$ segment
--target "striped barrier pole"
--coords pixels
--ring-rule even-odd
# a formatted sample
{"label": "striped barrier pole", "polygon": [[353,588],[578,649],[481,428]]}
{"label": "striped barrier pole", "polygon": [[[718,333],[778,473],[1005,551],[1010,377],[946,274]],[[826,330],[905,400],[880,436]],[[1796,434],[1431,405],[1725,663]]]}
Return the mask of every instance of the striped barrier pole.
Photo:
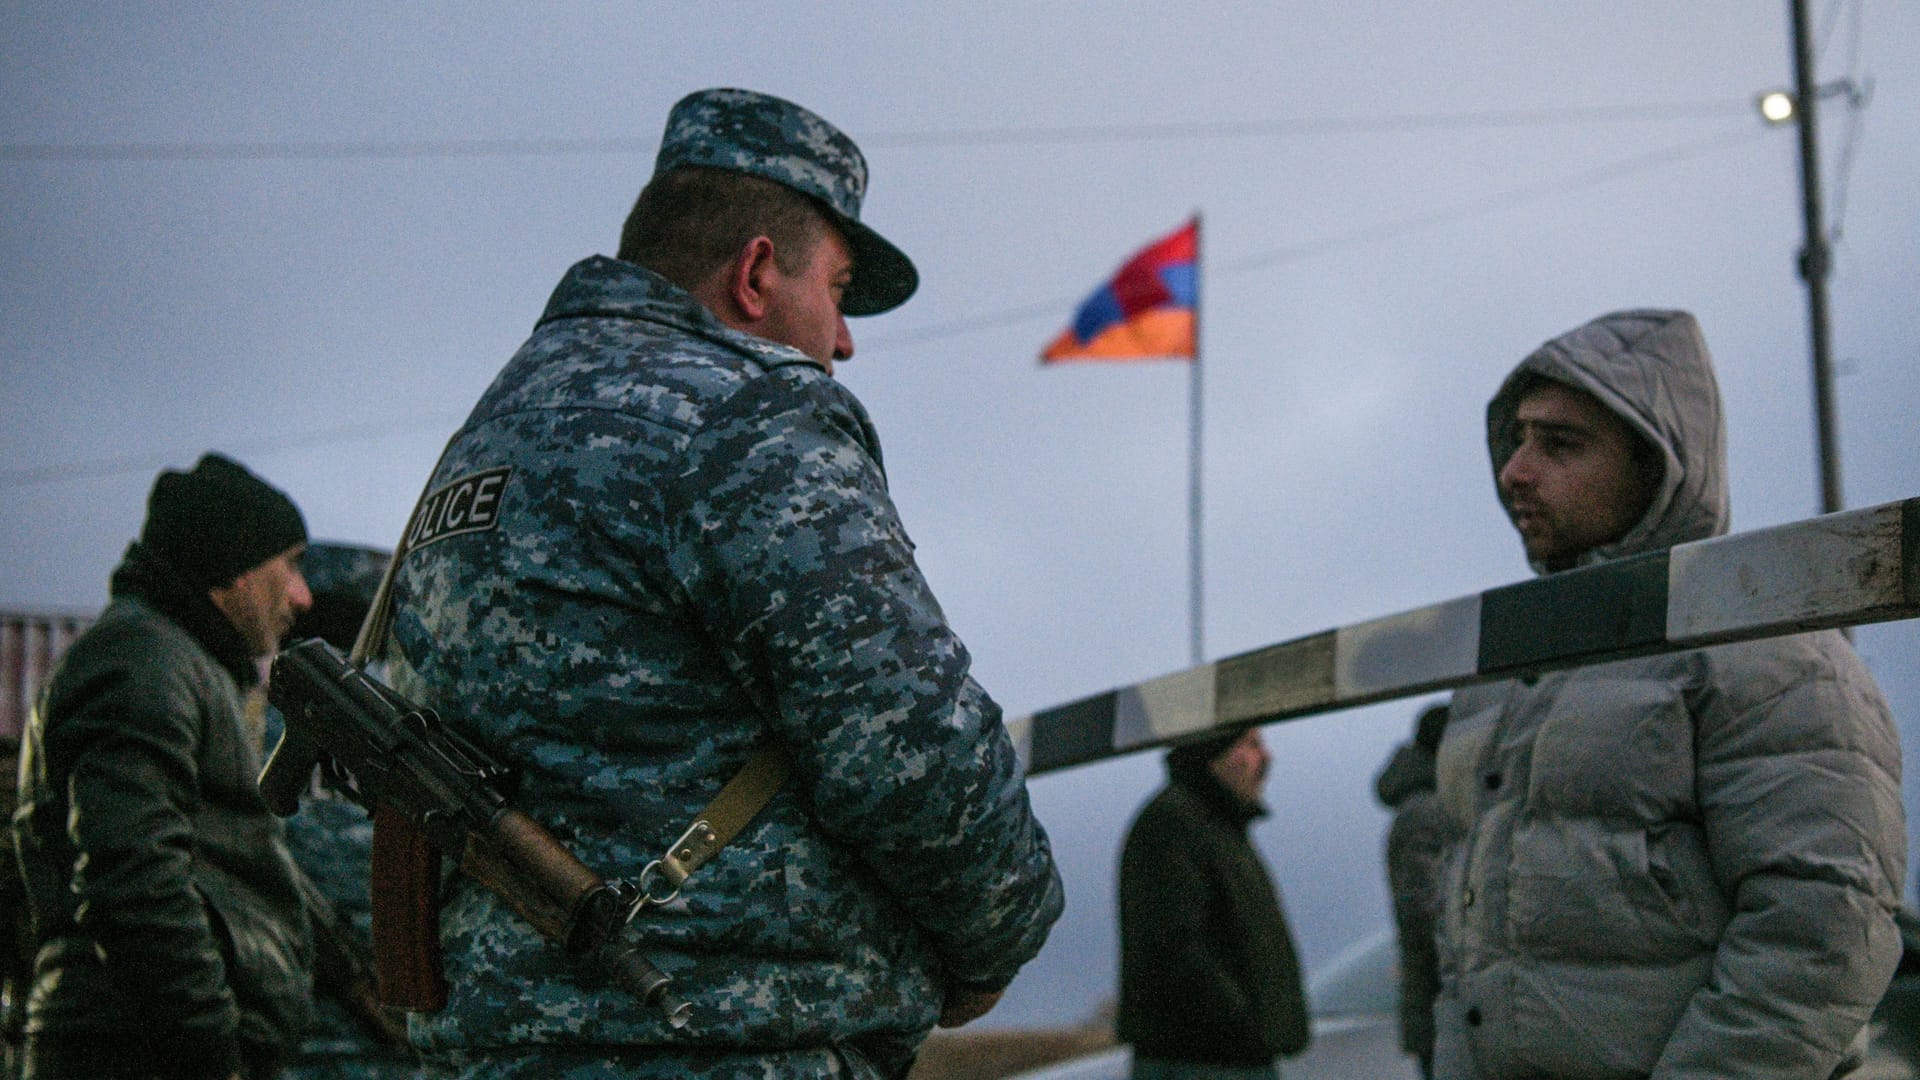
{"label": "striped barrier pole", "polygon": [[1007,726],[1029,775],[1036,775],[1225,731],[1496,680],[1640,656],[1817,629],[1920,617],[1920,497],[1764,529],[1684,544],[1670,549],[1542,577],[1406,612],[1282,642],[1010,720]]}

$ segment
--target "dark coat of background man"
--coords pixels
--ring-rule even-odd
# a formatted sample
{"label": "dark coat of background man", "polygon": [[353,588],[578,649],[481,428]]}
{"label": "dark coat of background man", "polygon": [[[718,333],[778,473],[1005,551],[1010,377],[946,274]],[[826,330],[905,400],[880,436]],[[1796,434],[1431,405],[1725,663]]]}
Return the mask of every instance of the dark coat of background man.
{"label": "dark coat of background man", "polygon": [[1431,1077],[1434,1036],[1432,1006],[1439,989],[1435,931],[1439,907],[1439,867],[1447,841],[1447,822],[1436,792],[1436,753],[1448,719],[1447,706],[1438,703],[1420,710],[1412,739],[1396,748],[1375,780],[1376,796],[1392,813],[1385,844],[1385,860],[1399,953],[1399,1002],[1401,1047],[1417,1059],[1423,1077]]}
{"label": "dark coat of background man", "polygon": [[1308,1010],[1296,950],[1275,888],[1248,835],[1249,824],[1266,813],[1260,797],[1270,761],[1257,728],[1176,747],[1167,754],[1168,782],[1143,808],[1129,829],[1123,848],[1119,883],[1121,963],[1118,1037],[1133,1047],[1133,1076],[1139,1080],[1277,1077],[1276,1059],[1303,1051],[1310,1038]]}
{"label": "dark coat of background man", "polygon": [[[1789,1078],[1824,1080],[1845,1067],[1901,953],[1894,917],[1906,850],[1896,729],[1875,683],[1839,632],[1823,631],[1613,663],[1463,690],[1455,695],[1438,762],[1440,799],[1463,838],[1451,849],[1441,939],[1442,994],[1436,1005],[1436,1075],[1445,1078]],[[1729,525],[1722,408],[1707,348],[1694,318],[1681,311],[1624,311],[1605,316],[1547,343],[1518,365],[1487,408],[1488,441],[1499,493],[1537,570],[1548,572],[1649,552],[1727,532]]]}
{"label": "dark coat of background man", "polygon": [[24,735],[15,836],[33,924],[34,978],[26,1009],[24,1075],[32,1080],[269,1077],[301,1033],[310,994],[307,929],[280,825],[259,796],[260,748],[244,719],[244,698],[295,618],[311,601],[298,565],[308,534],[291,500],[231,460],[209,453],[190,472],[164,471],[152,487],[144,529],[110,579],[110,605],[66,653],[48,681]]}
{"label": "dark coat of background man", "polygon": [[397,571],[388,675],[518,770],[517,803],[604,875],[632,877],[666,849],[763,740],[787,753],[793,772],[771,803],[664,907],[646,910],[631,926],[692,1011],[683,1029],[545,942],[487,890],[456,885],[441,915],[451,1001],[442,1012],[413,1016],[414,1041],[470,1078],[577,1075],[676,1078],[901,1076],[934,1023],[957,1025],[985,1012],[1041,944],[1063,905],[1058,875],[995,704],[969,674],[970,659],[924,581],[888,493],[877,436],[861,404],[831,374],[854,350],[844,316],[889,311],[916,288],[913,264],[858,219],[867,167],[851,139],[800,106],[746,90],[704,90],[670,112],[655,172],[626,223],[619,258],[589,257],[566,272],[533,333],[454,435],[427,491],[484,491],[457,528],[419,520]]}

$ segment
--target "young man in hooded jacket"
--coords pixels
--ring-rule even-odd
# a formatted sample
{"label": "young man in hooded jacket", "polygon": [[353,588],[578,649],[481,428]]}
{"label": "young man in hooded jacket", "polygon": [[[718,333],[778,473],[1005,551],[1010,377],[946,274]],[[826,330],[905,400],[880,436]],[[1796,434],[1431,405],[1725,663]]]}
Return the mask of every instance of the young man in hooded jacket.
{"label": "young man in hooded jacket", "polygon": [[[1445,1078],[1828,1078],[1850,1069],[1864,1025],[1901,953],[1894,918],[1906,847],[1897,734],[1880,691],[1840,633],[1825,631],[1635,659],[1466,689],[1455,695],[1438,760],[1439,795],[1461,838],[1451,850],[1440,939],[1442,990],[1436,1005],[1436,1075]],[[1724,534],[1729,528],[1723,415],[1710,357],[1696,321],[1686,312],[1645,310],[1611,313],[1545,344],[1516,367],[1487,408],[1488,439],[1498,491],[1537,572],[1551,573]]]}

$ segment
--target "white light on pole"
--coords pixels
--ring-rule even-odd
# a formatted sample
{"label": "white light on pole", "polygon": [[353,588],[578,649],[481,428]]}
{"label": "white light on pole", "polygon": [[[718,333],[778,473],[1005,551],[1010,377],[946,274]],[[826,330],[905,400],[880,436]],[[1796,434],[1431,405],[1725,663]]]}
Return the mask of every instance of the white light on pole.
{"label": "white light on pole", "polygon": [[1785,91],[1776,90],[1761,94],[1757,100],[1757,107],[1763,119],[1770,125],[1783,125],[1791,122],[1795,119],[1796,107],[1793,95]]}

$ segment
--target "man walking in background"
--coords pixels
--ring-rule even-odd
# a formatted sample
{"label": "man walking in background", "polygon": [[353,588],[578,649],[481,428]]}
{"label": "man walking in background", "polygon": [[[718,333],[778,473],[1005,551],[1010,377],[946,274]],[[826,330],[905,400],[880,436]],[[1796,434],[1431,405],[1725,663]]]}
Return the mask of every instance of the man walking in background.
{"label": "man walking in background", "polygon": [[1308,1009],[1295,947],[1273,883],[1248,834],[1250,824],[1266,813],[1261,797],[1270,761],[1257,727],[1176,747],[1167,753],[1168,782],[1143,808],[1129,829],[1120,862],[1121,983],[1117,1024],[1119,1041],[1133,1046],[1133,1080],[1271,1080],[1279,1075],[1277,1059],[1301,1052],[1310,1039]]}
{"label": "man walking in background", "polygon": [[[1879,690],[1841,633],[1822,631],[1611,663],[1464,689],[1455,694],[1438,761],[1439,794],[1460,838],[1451,850],[1442,929],[1435,1072],[1444,1079],[1710,1077],[1826,1079],[1844,1072],[1901,952],[1894,917],[1906,853],[1897,733]],[[1608,314],[1541,346],[1507,378],[1487,408],[1487,435],[1498,491],[1537,572],[1549,573],[1641,554],[1725,533],[1729,525],[1724,425],[1713,367],[1697,322],[1685,311],[1637,310]]]}
{"label": "man walking in background", "polygon": [[246,730],[243,698],[310,597],[298,564],[308,536],[300,512],[286,496],[229,459],[209,453],[190,472],[164,471],[153,486],[143,531],[112,576],[109,607],[69,648],[51,675],[24,735],[15,837],[32,920],[33,984],[25,1015],[24,1076],[31,1080],[271,1078],[302,1031],[310,992],[307,927],[278,819],[265,807],[255,782],[261,765],[256,733]]}

